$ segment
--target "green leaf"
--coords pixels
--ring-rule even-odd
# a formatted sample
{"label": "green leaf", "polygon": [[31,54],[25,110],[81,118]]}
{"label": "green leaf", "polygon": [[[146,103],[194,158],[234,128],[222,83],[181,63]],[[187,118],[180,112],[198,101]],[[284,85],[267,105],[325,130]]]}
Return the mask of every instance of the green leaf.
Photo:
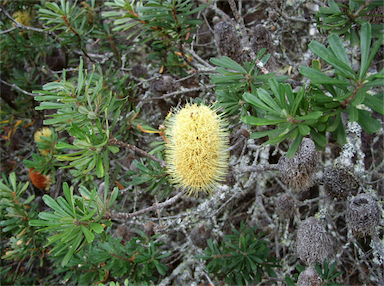
{"label": "green leaf", "polygon": [[304,136],[308,135],[310,131],[310,127],[304,124],[298,123],[298,125],[299,131],[302,136]]}
{"label": "green leaf", "polygon": [[112,192],[110,199],[110,201],[108,207],[109,209],[112,206],[116,199],[119,193],[119,189],[116,187],[115,187]]}
{"label": "green leaf", "polygon": [[372,134],[378,132],[381,128],[381,124],[375,119],[370,116],[370,112],[363,110],[358,109],[358,122],[367,133]]}
{"label": "green leaf", "polygon": [[257,118],[253,116],[245,116],[241,119],[243,123],[244,123],[252,125],[272,125],[284,122],[286,122],[286,120],[285,119],[273,120],[267,119]]}
{"label": "green leaf", "polygon": [[260,99],[267,104],[274,110],[276,114],[280,114],[281,112],[281,108],[276,102],[269,94],[265,89],[261,88],[260,87],[257,91],[257,93]]}
{"label": "green leaf", "polygon": [[243,99],[247,102],[266,111],[276,114],[276,115],[280,115],[280,112],[278,113],[260,100],[259,99],[258,97],[248,92],[245,92],[243,95]]}
{"label": "green leaf", "polygon": [[326,61],[337,69],[344,74],[345,74],[346,77],[353,78],[355,77],[355,74],[349,64],[344,63],[341,59],[339,59],[332,54],[327,48],[318,42],[316,41],[312,41],[309,45],[310,50],[316,55]]}
{"label": "green leaf", "polygon": [[288,150],[286,154],[286,155],[288,158],[292,158],[294,156],[302,141],[303,137],[301,134],[298,134],[298,135],[294,140]]}
{"label": "green leaf", "polygon": [[88,243],[92,243],[92,241],[93,241],[95,237],[93,233],[86,227],[83,225],[81,225],[82,232],[83,232]]}
{"label": "green leaf", "polygon": [[295,119],[298,120],[302,121],[305,120],[316,120],[320,118],[322,116],[323,112],[319,111],[316,111],[312,112],[306,115],[302,116],[296,116]]}
{"label": "green leaf", "polygon": [[349,109],[349,113],[350,117],[349,120],[350,122],[354,122],[358,120],[358,111],[356,107],[356,106],[351,105]]}
{"label": "green leaf", "polygon": [[348,67],[352,69],[350,65],[350,62],[346,52],[343,44],[340,38],[335,34],[331,34],[328,38],[329,45],[336,56],[338,58],[348,65]]}
{"label": "green leaf", "polygon": [[271,138],[272,138],[284,132],[284,129],[271,129],[273,130],[269,130],[257,132],[253,132],[250,134],[250,138],[253,139],[257,139],[262,137],[269,136]]}
{"label": "green leaf", "polygon": [[47,205],[52,209],[56,211],[62,215],[62,216],[66,216],[66,212],[62,209],[56,201],[48,195],[44,195],[43,198],[43,200],[45,203]]}
{"label": "green leaf", "polygon": [[238,71],[244,74],[247,74],[247,71],[240,65],[239,64],[228,57],[227,56],[223,56],[220,58],[211,58],[210,60],[213,64],[224,67],[230,69]]}
{"label": "green leaf", "polygon": [[320,146],[323,147],[327,144],[327,140],[324,136],[312,129],[311,128],[311,133],[310,131],[311,136],[315,142],[316,143]]}
{"label": "green leaf", "polygon": [[320,72],[308,67],[302,66],[300,68],[300,73],[305,76],[309,78],[313,84],[325,84],[344,85],[349,85],[351,84],[347,81],[343,81],[333,78],[330,77]]}
{"label": "green leaf", "polygon": [[371,43],[371,25],[368,23],[364,23],[361,27],[360,38],[360,42],[361,60],[360,69],[358,75],[358,79],[363,79],[365,76],[370,64],[368,60]]}
{"label": "green leaf", "polygon": [[88,224],[92,230],[96,233],[101,234],[99,233],[103,232],[104,228],[101,224],[97,223],[89,222]]}
{"label": "green leaf", "polygon": [[100,154],[97,154],[97,160],[96,169],[96,173],[98,178],[102,178],[104,175],[104,170],[102,158]]}
{"label": "green leaf", "polygon": [[371,95],[367,93],[366,95],[363,103],[370,108],[375,111],[379,113],[384,115],[384,103],[383,99],[379,99],[378,97],[374,96]]}

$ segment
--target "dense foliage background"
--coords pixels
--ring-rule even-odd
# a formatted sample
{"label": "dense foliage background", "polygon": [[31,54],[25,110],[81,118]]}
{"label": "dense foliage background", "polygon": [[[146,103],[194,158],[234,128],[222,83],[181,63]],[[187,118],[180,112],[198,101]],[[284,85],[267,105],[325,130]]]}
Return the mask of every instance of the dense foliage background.
{"label": "dense foliage background", "polygon": [[[384,106],[383,79],[383,1],[290,0],[284,1],[237,1],[193,0],[27,1],[17,0],[0,3],[1,163],[0,199],[1,255],[1,283],[5,285],[91,285],[316,285],[383,285],[384,240],[383,235],[384,166],[383,123]],[[171,116],[187,103],[210,106],[225,122],[230,147],[227,174],[210,195],[201,190],[188,197],[188,189],[173,186],[168,167],[172,163],[166,155]]]}

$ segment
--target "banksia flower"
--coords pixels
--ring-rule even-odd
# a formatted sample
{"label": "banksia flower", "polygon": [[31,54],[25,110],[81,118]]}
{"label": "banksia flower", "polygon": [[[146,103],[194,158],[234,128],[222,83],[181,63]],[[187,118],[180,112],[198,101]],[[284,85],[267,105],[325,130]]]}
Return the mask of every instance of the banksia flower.
{"label": "banksia flower", "polygon": [[52,180],[50,176],[51,175],[44,175],[42,174],[38,171],[33,168],[30,168],[29,173],[29,175],[33,185],[38,188],[41,189],[48,191],[50,187],[52,184]]}
{"label": "banksia flower", "polygon": [[[42,127],[37,131],[35,132],[34,137],[35,142],[47,142],[41,137],[51,137],[52,133],[51,129],[47,127]],[[39,149],[40,153],[43,155],[47,156],[50,151],[50,149]]]}
{"label": "banksia flower", "polygon": [[227,172],[229,154],[227,150],[228,146],[228,136],[224,126],[224,120],[212,109],[204,105],[188,104],[183,108],[179,109],[167,119],[165,134],[168,141],[166,144],[166,160],[168,167],[168,172],[172,177],[171,181],[178,187],[189,187],[189,194],[193,193],[197,196],[198,192],[202,190],[206,192],[211,193],[218,182],[224,180]]}
{"label": "banksia flower", "polygon": [[317,262],[322,264],[326,258],[330,256],[332,252],[332,243],[331,239],[323,225],[314,217],[309,217],[300,224],[297,234],[297,238],[296,242],[297,252],[301,260],[309,265],[313,265]]}
{"label": "banksia flower", "polygon": [[19,23],[25,26],[31,26],[31,23],[32,17],[30,13],[26,11],[18,11],[14,13],[12,17]]}
{"label": "banksia flower", "polygon": [[284,155],[278,161],[280,174],[282,181],[287,183],[291,187],[296,188],[300,190],[306,190],[313,185],[314,181],[314,173],[317,167],[318,163],[318,155],[315,146],[314,142],[309,138],[303,138],[302,142],[293,158],[289,158]]}
{"label": "banksia flower", "polygon": [[381,211],[378,206],[374,198],[368,194],[363,193],[354,197],[350,202],[348,206],[347,216],[347,220],[348,228],[352,230],[353,234],[358,237],[363,237],[367,235],[375,235],[376,227],[379,223],[381,218]]}

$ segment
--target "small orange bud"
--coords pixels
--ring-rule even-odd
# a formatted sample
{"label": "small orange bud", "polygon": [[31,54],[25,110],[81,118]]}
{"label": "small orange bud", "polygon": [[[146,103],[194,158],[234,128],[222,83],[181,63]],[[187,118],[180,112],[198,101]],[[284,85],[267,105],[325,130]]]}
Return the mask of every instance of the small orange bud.
{"label": "small orange bud", "polygon": [[50,176],[51,175],[42,175],[39,171],[35,171],[35,169],[34,168],[30,168],[29,173],[29,175],[33,185],[38,188],[40,189],[49,190],[49,189],[52,184],[52,180]]}

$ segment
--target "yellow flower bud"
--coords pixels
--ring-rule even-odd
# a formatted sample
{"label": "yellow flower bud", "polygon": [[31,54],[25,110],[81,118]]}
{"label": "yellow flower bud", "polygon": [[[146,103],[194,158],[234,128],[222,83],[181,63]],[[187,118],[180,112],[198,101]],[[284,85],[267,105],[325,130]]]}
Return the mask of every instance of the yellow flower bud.
{"label": "yellow flower bud", "polygon": [[50,137],[52,133],[50,128],[46,127],[43,127],[36,131],[34,135],[34,140],[37,142],[41,142],[45,141],[40,137]]}
{"label": "yellow flower bud", "polygon": [[25,26],[31,26],[32,15],[27,11],[18,11],[14,13],[12,17],[19,23]]}
{"label": "yellow flower bud", "polygon": [[191,104],[187,104],[184,108],[179,109],[166,120],[166,128],[165,133],[168,140],[166,144],[166,160],[168,167],[168,172],[172,177],[171,182],[178,187],[189,187],[189,195],[193,193],[197,196],[198,192],[202,190],[208,193],[212,193],[214,188],[220,181],[224,180],[227,173],[229,153],[227,149],[229,145],[228,134],[224,127],[224,120],[212,109],[204,105]]}

